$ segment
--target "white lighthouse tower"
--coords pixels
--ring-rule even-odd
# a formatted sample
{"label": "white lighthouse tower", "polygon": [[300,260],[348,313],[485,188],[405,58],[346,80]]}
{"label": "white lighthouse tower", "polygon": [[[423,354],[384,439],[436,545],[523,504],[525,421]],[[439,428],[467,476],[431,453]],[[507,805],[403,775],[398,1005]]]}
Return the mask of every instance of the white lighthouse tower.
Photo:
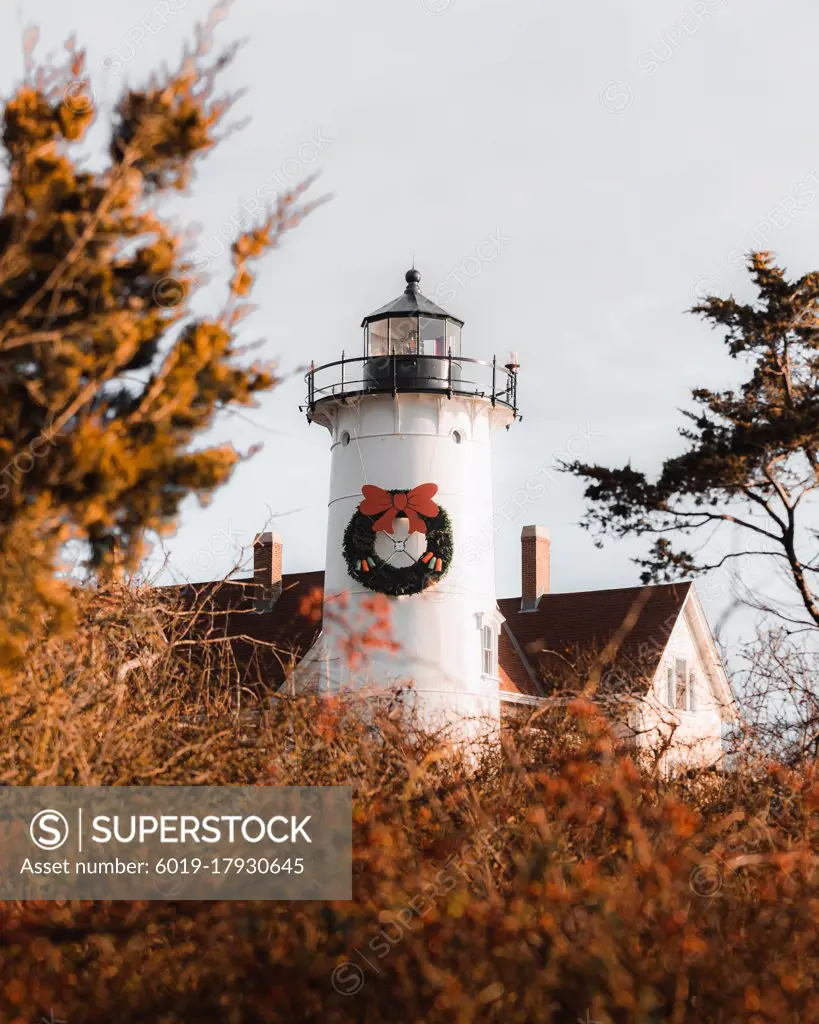
{"label": "white lighthouse tower", "polygon": [[[321,688],[332,693],[350,686],[372,692],[400,689],[426,723],[435,727],[499,720],[497,637],[502,619],[497,611],[493,544],[480,547],[468,541],[484,535],[492,516],[491,438],[497,427],[507,427],[517,418],[517,363],[514,355],[504,364],[465,357],[461,344],[462,323],[419,292],[420,275],[414,268],[406,273],[406,288],[399,297],[363,319],[363,355],[312,368],[308,374],[307,416],[328,429],[332,445],[325,581],[325,610],[322,636],[304,664],[317,670]],[[371,621],[374,596],[388,605],[392,635],[399,649],[372,648],[363,662],[350,659],[350,637]]]}

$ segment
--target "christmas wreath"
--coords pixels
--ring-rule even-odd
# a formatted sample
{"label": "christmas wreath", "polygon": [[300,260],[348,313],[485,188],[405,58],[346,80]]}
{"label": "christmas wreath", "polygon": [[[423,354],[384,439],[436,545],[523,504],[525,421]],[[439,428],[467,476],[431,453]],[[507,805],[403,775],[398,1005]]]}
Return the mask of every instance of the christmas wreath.
{"label": "christmas wreath", "polygon": [[[453,553],[452,527],[447,512],[432,500],[439,487],[428,482],[409,490],[385,490],[372,485],[362,486],[363,500],[347,525],[343,541],[343,552],[349,575],[368,589],[391,596],[417,594],[434,584],[444,576],[450,565]],[[413,564],[402,566],[391,564],[391,557],[385,560],[376,552],[376,541],[379,531],[390,536],[397,518],[408,519],[408,534],[419,533],[426,536],[426,549]],[[410,558],[403,541],[394,541],[396,551],[401,550]]]}

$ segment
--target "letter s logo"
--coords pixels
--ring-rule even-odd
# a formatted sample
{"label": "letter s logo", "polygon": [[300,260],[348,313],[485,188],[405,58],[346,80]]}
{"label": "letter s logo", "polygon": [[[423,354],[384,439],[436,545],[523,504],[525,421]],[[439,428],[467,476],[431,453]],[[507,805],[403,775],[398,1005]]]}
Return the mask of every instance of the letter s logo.
{"label": "letter s logo", "polygon": [[67,820],[60,812],[52,809],[39,811],[32,820],[30,827],[30,836],[35,845],[44,850],[55,850],[62,846],[68,838],[69,828]]}

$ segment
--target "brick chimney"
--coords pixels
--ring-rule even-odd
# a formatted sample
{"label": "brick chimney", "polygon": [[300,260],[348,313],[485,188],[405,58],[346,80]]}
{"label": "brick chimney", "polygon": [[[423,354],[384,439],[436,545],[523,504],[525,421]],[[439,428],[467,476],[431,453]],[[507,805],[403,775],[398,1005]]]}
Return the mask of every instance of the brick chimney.
{"label": "brick chimney", "polygon": [[540,598],[550,590],[550,537],[547,529],[543,526],[529,525],[523,527],[521,534],[522,598],[521,611],[533,611],[537,609]]}
{"label": "brick chimney", "polygon": [[256,536],[253,547],[254,555],[254,580],[256,595],[256,611],[270,610],[281,592],[282,584],[282,541],[280,535],[269,532],[265,532]]}

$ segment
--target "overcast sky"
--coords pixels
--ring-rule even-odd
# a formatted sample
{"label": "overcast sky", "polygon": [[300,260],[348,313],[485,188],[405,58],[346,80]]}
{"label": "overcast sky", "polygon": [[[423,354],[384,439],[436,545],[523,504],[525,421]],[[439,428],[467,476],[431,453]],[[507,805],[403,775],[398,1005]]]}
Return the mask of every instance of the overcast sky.
{"label": "overcast sky", "polygon": [[[786,6],[760,0],[623,0],[619,3],[463,0],[236,1],[217,39],[248,38],[224,85],[248,89],[235,112],[252,120],[201,166],[190,197],[173,207],[180,227],[200,224],[199,247],[219,252],[228,223],[273,175],[286,186],[319,169],[314,195],[333,194],[263,265],[246,337],[265,336],[264,352],[291,378],[242,419],[232,418],[219,430],[240,448],[265,444],[205,510],[191,502],[168,549],[177,578],[211,579],[232,565],[233,547],[249,544],[272,512],[284,542],[285,572],[323,567],[330,445],[325,430],[308,424],[298,408],[305,390],[298,366],[359,351],[361,317],[400,293],[414,251],[423,289],[465,320],[464,353],[480,358],[519,352],[522,422],[496,439],[495,492],[497,508],[568,446],[596,461],[654,468],[680,445],[676,434],[690,386],[720,386],[736,378],[716,333],[684,311],[703,290],[748,294],[738,257],[748,247],[772,247],[795,275],[819,265],[819,148],[814,118],[819,10],[814,0],[794,0]],[[211,5],[203,0],[26,0],[22,8],[7,0],[0,15],[0,75],[6,96],[22,72],[21,35],[24,25],[39,25],[44,53],[75,31],[86,50],[99,100],[109,110],[119,89],[175,58]],[[562,591],[630,585],[638,581],[627,544],[597,550],[577,524],[583,510],[581,482],[556,473],[545,494],[496,534],[499,595],[519,594],[519,533],[525,522],[546,524],[553,537],[553,589]],[[199,306],[217,308],[224,278],[218,275]],[[718,618],[721,588],[705,593],[709,616]]]}

